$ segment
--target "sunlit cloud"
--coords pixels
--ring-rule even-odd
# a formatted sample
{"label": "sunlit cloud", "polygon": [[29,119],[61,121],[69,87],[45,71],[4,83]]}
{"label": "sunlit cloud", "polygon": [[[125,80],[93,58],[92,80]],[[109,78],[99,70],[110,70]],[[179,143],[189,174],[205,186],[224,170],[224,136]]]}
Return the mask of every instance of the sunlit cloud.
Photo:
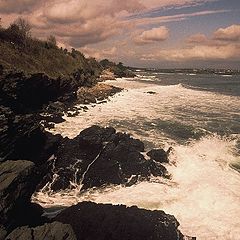
{"label": "sunlit cloud", "polygon": [[191,48],[175,49],[165,50],[161,50],[157,52],[154,54],[147,54],[142,56],[142,60],[147,61],[157,61],[161,60],[174,61],[182,61],[203,60],[225,60],[231,58],[236,58],[240,56],[240,51],[239,47],[235,46],[227,45],[229,46],[223,46],[219,47],[213,46],[195,46]]}
{"label": "sunlit cloud", "polygon": [[226,41],[240,41],[240,25],[232,25],[226,28],[220,28],[216,31],[214,33],[214,39]]}
{"label": "sunlit cloud", "polygon": [[136,36],[135,35],[134,42],[137,44],[141,44],[139,45],[146,44],[147,44],[159,42],[166,40],[169,36],[169,29],[164,26],[160,26],[162,27],[154,28],[153,28],[149,30],[144,31],[140,34]]}
{"label": "sunlit cloud", "polygon": [[[229,16],[232,10],[222,6],[216,8],[216,4],[211,9],[209,4],[213,2],[218,2],[221,0],[130,0],[126,1],[118,0],[98,0],[94,1],[84,0],[41,0],[37,1],[29,0],[0,0],[1,24],[5,26],[20,16],[30,20],[32,27],[32,35],[44,39],[50,35],[55,35],[58,42],[59,46],[70,48],[73,47],[81,50],[87,55],[101,59],[106,57],[117,59],[117,56],[128,62],[132,59],[136,60],[143,59],[156,62],[160,59],[167,61],[188,61],[192,59],[229,59],[237,56],[239,51],[238,44],[240,37],[240,25],[236,22],[229,26],[219,23],[211,29],[212,35],[203,31],[204,27],[197,29],[188,29],[183,27],[185,23],[193,22],[197,19],[199,21],[216,16]],[[180,33],[180,38],[176,37],[178,33],[179,29],[184,29],[184,33]],[[115,45],[117,41],[125,44],[120,47]],[[177,27],[181,24],[181,28]]]}

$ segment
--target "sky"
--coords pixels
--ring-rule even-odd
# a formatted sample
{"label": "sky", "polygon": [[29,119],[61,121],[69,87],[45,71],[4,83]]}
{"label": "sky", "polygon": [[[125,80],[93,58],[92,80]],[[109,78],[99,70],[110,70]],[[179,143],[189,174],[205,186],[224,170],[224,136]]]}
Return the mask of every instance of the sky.
{"label": "sky", "polygon": [[0,0],[0,16],[2,25],[7,26],[18,17],[25,17],[32,24],[32,35],[42,39],[46,38],[50,35],[56,36],[58,45],[67,48],[74,48],[82,51],[85,55],[101,59],[107,58],[116,62],[122,61],[125,65],[140,67],[173,68],[231,68],[240,69],[240,0],[114,0]]}

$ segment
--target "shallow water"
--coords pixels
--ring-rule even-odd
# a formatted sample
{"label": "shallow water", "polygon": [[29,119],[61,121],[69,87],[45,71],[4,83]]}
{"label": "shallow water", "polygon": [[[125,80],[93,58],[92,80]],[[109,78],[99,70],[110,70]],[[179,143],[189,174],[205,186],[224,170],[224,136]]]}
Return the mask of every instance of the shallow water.
{"label": "shallow water", "polygon": [[[147,148],[173,146],[174,150],[170,157],[170,164],[165,165],[172,176],[171,180],[153,178],[151,182],[142,182],[130,187],[115,186],[99,189],[92,189],[87,192],[79,194],[81,186],[74,181],[71,189],[56,193],[47,189],[36,194],[33,200],[38,202],[46,207],[57,206],[68,206],[84,200],[106,203],[134,205],[148,209],[161,209],[175,216],[180,223],[180,229],[184,234],[194,236],[198,239],[225,239],[238,240],[240,235],[240,173],[229,166],[233,164],[238,165],[240,161],[239,151],[240,127],[240,97],[235,94],[223,94],[218,91],[199,89],[187,87],[180,83],[167,85],[158,77],[143,76],[136,79],[129,80],[125,79],[107,82],[116,86],[125,87],[125,91],[112,97],[110,101],[105,104],[98,105],[92,104],[87,112],[82,112],[79,116],[72,118],[66,118],[66,122],[56,125],[54,132],[73,138],[83,129],[94,124],[105,126],[110,125],[118,130],[128,132],[146,143]],[[148,94],[149,90],[156,94]]]}

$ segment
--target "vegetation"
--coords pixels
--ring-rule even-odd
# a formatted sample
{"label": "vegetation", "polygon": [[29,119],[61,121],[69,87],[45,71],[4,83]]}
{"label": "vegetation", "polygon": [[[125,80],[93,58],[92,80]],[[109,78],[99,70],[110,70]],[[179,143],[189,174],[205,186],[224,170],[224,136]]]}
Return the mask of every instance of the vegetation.
{"label": "vegetation", "polygon": [[77,80],[86,85],[91,85],[99,76],[103,69],[107,69],[114,73],[115,77],[132,77],[134,76],[131,71],[120,62],[117,64],[106,59],[99,62],[92,58],[87,58],[80,52],[73,48],[70,51],[66,49],[60,48],[57,45],[57,39],[52,34],[45,40],[41,40],[32,37],[31,30],[31,24],[23,18],[19,18],[6,28],[0,27],[0,74],[3,68],[7,71],[21,71],[26,74],[43,73],[52,78],[65,77],[73,76]]}
{"label": "vegetation", "polygon": [[133,77],[135,76],[130,70],[129,72],[129,68],[123,65],[124,64],[120,62],[117,64],[108,60],[109,59],[105,59],[100,61],[100,65],[105,69],[107,69],[114,73],[115,76],[118,77]]}
{"label": "vegetation", "polygon": [[87,74],[96,77],[100,74],[102,68],[98,62],[94,59],[86,59],[83,54],[73,48],[70,52],[69,50],[57,47],[57,41],[55,37],[51,35],[45,41],[34,38],[31,35],[31,26],[26,20],[19,18],[11,24],[8,28],[4,28],[0,27],[0,65],[2,65],[4,69],[11,70],[22,71],[27,74],[37,73],[41,72],[46,74],[50,77],[56,78],[62,76],[69,76],[76,72],[80,75]]}

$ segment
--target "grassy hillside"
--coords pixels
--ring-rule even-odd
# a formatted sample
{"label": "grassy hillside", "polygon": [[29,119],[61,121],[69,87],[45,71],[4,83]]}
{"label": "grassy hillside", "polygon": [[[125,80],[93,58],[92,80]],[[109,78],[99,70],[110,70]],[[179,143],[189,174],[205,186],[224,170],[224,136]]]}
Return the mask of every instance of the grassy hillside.
{"label": "grassy hillside", "polygon": [[21,71],[27,74],[43,73],[53,78],[74,76],[80,79],[86,79],[91,78],[91,82],[98,78],[103,69],[106,69],[112,72],[117,77],[133,77],[134,75],[130,70],[121,63],[117,64],[106,59],[99,62],[92,58],[87,58],[80,52],[74,49],[70,51],[66,49],[60,48],[57,46],[55,37],[51,36],[46,40],[41,40],[31,37],[31,29],[30,24],[25,20],[20,18],[15,21],[7,28],[0,27],[0,67],[6,70],[17,72]]}
{"label": "grassy hillside", "polygon": [[48,40],[44,41],[32,38],[29,32],[31,30],[26,30],[26,26],[28,23],[21,19],[12,24],[7,28],[0,28],[0,63],[6,70],[19,70],[28,73],[44,73],[53,78],[70,75],[78,70],[84,70],[84,72],[91,72],[97,75],[101,72],[102,68],[100,64],[94,59],[86,59],[83,54],[73,48],[70,52],[66,49],[58,48],[56,45],[56,40],[52,35]]}
{"label": "grassy hillside", "polygon": [[24,49],[16,47],[15,45],[9,42],[0,41],[0,63],[5,69],[18,70],[22,70],[26,73],[32,73],[43,72],[51,77],[55,77],[72,74],[76,70],[80,68],[91,68],[91,64],[89,62],[84,56],[79,53],[77,57],[73,57],[70,53],[66,53],[60,49],[56,48],[48,49],[43,47],[39,47],[38,49],[34,50],[28,48]]}

